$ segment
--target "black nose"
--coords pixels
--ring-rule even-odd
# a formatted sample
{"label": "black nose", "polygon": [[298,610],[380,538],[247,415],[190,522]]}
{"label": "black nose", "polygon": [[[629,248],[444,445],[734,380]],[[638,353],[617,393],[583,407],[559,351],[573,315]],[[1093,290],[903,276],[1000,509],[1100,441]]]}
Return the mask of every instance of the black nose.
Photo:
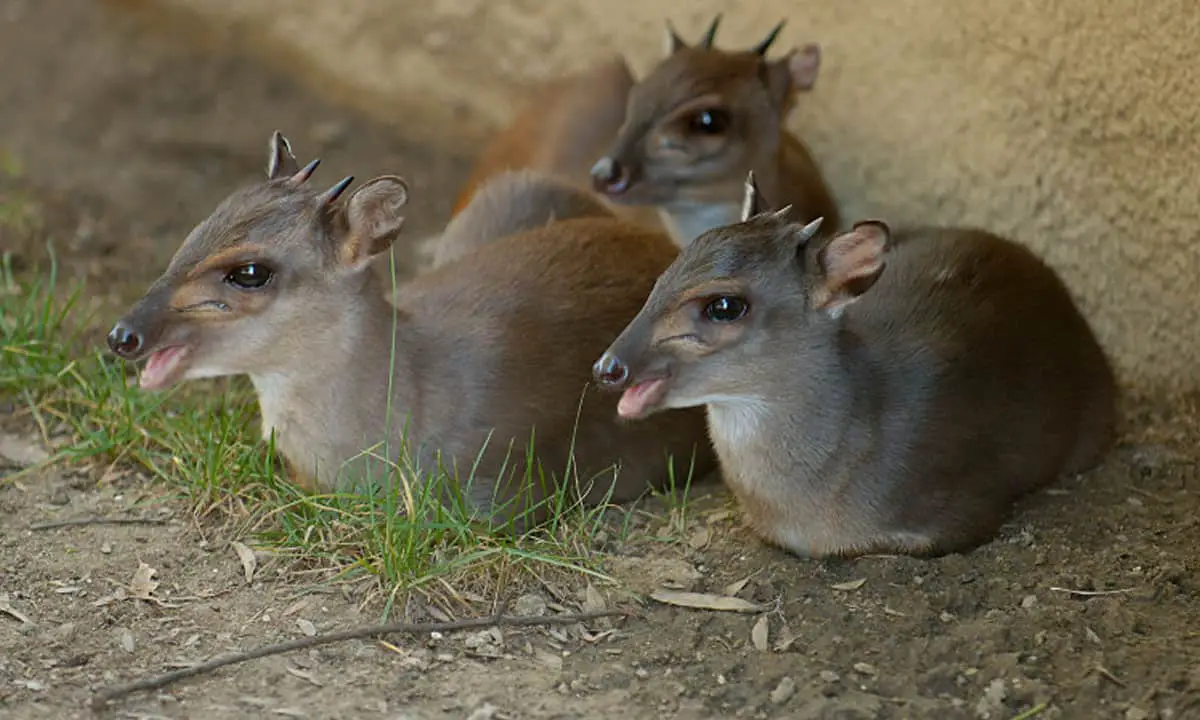
{"label": "black nose", "polygon": [[621,194],[628,188],[630,177],[628,169],[613,157],[603,157],[591,168],[591,174],[594,187],[599,192],[610,194]]}
{"label": "black nose", "polygon": [[618,386],[624,383],[629,377],[629,369],[618,357],[606,352],[593,366],[594,377],[601,383],[608,386]]}
{"label": "black nose", "polygon": [[143,339],[141,335],[119,321],[107,336],[107,343],[112,352],[126,359],[133,356],[143,347]]}

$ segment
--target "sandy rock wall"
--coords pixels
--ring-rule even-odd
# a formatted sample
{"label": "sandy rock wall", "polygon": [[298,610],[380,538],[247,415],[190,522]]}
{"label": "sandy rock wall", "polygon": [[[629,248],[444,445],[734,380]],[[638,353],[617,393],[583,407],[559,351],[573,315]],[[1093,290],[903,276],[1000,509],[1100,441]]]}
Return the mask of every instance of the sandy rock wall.
{"label": "sandy rock wall", "polygon": [[821,78],[793,115],[792,126],[810,143],[850,219],[870,215],[900,222],[970,223],[998,231],[1033,246],[1063,273],[1128,381],[1188,390],[1200,386],[1200,317],[1194,280],[1200,273],[1200,116],[1200,14],[1188,0],[1034,2],[1030,0],[977,0],[966,4],[928,0],[762,0],[756,4],[698,0],[683,5],[652,0],[459,0],[322,2],[318,0],[145,0],[141,3],[182,8],[243,32],[246,41],[356,104],[392,121],[397,130],[458,146],[477,141],[490,126],[507,118],[520,83],[577,67],[614,49],[624,52],[639,73],[659,57],[665,12],[685,38],[695,40],[717,10],[726,13],[717,44],[748,46],[785,15],[789,21],[775,49],[816,39],[824,50]]}

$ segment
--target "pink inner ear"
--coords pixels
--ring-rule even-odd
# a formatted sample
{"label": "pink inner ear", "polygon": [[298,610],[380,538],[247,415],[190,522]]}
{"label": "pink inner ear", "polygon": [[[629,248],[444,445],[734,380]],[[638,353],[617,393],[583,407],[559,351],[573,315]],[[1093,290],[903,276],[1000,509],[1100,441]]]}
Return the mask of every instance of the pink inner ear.
{"label": "pink inner ear", "polygon": [[830,286],[843,287],[859,279],[866,278],[876,274],[882,269],[884,252],[888,237],[884,229],[876,225],[859,225],[850,232],[842,234],[831,240],[824,254],[824,267]]}
{"label": "pink inner ear", "polygon": [[818,44],[811,43],[795,51],[788,59],[788,68],[794,90],[810,90],[814,85],[819,73],[820,61],[820,49]]}

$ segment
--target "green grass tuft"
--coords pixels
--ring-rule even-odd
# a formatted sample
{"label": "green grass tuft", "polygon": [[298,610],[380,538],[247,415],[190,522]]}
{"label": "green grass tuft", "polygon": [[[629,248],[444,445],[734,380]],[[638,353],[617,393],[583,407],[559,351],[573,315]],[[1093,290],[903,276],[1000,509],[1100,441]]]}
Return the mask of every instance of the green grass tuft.
{"label": "green grass tuft", "polygon": [[[374,576],[390,601],[415,588],[453,594],[473,586],[478,596],[517,574],[562,571],[599,576],[592,540],[600,530],[621,537],[635,511],[607,509],[575,507],[562,492],[550,498],[553,521],[532,532],[514,533],[505,528],[483,528],[462,505],[437,503],[437,483],[449,481],[440,473],[433,483],[403,481],[421,474],[410,468],[394,474],[388,492],[373,497],[306,494],[285,482],[273,449],[259,438],[257,406],[249,383],[243,378],[190,382],[164,393],[141,392],[132,382],[131,369],[100,346],[87,344],[79,329],[97,326],[82,308],[79,286],[62,293],[52,256],[49,273],[32,279],[17,278],[7,255],[0,267],[0,397],[17,402],[37,424],[54,453],[43,466],[64,464],[137,469],[174,489],[201,517],[221,513],[268,545],[324,568],[336,568],[340,577]],[[672,478],[667,496],[672,527],[685,528],[686,483]]]}

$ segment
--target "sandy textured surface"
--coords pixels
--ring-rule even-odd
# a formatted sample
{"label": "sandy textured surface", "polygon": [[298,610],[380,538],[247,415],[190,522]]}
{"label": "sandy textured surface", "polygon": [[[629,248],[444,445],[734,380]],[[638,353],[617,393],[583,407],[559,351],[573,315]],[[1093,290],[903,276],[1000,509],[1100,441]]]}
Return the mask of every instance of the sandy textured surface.
{"label": "sandy textured surface", "polygon": [[[842,562],[804,561],[764,546],[748,531],[724,492],[695,498],[674,530],[654,502],[608,529],[600,568],[617,580],[594,587],[608,603],[637,612],[631,620],[577,627],[393,637],[391,646],[361,640],[255,661],[127,699],[99,717],[86,708],[93,691],[221,654],[379,620],[381,604],[367,602],[372,584],[330,585],[303,565],[263,552],[250,582],[230,540],[253,542],[241,520],[225,525],[216,511],[198,519],[170,486],[110,463],[11,477],[42,448],[38,424],[19,397],[0,402],[0,718],[504,720],[704,720],[735,717],[750,720],[1010,720],[1024,712],[1042,720],[1185,720],[1200,716],[1200,395],[1132,400],[1119,446],[1099,470],[1060,482],[1022,503],[996,539],[973,553],[930,560],[877,556]],[[398,170],[427,191],[410,205],[412,238],[437,227],[466,173],[471,128],[446,121],[443,133],[422,136],[415,112],[371,122],[327,97],[356,94],[321,79],[298,83],[293,59],[245,34],[279,72],[217,41],[195,47],[196,22],[165,28],[80,0],[4,0],[0,5],[0,67],[21,71],[0,73],[0,149],[25,168],[19,179],[0,178],[0,198],[27,192],[47,225],[45,238],[0,234],[0,247],[24,267],[40,258],[40,240],[53,239],[66,276],[88,278],[87,300],[123,305],[142,293],[189,229],[237,184],[261,178],[269,129],[285,128],[301,157],[322,156],[321,181]],[[904,94],[905,78],[950,97],[966,71],[962,63],[936,64],[923,45],[897,43],[885,24],[842,0],[843,17],[810,28],[828,44],[829,74],[802,114],[841,191],[859,212],[870,211],[866,198],[909,218],[922,203],[951,218],[979,199],[976,216],[1005,227],[1069,229],[1075,234],[1031,236],[1084,286],[1111,340],[1129,325],[1119,345],[1151,375],[1188,380],[1189,307],[1166,281],[1194,269],[1189,232],[1153,233],[1133,200],[1137,178],[1169,177],[1147,152],[1131,175],[1133,140],[1066,142],[1067,130],[1039,137],[1016,99],[1048,83],[1000,62],[980,64],[974,75],[995,77],[995,106],[958,102],[940,115]],[[443,65],[503,95],[487,78],[518,72],[478,56],[565,58],[564,47],[605,48],[588,38],[610,19],[583,16],[559,0],[572,34],[540,46],[527,38],[555,36],[505,5],[494,5],[487,23],[450,23],[441,4],[430,6],[457,35],[463,65]],[[245,11],[275,8],[289,43],[349,62],[384,50],[399,58],[432,20],[410,22],[397,2],[386,20],[362,20],[356,45],[315,2],[246,2]],[[438,604],[415,595],[403,612],[420,621],[437,611],[463,617],[487,614],[500,594],[574,608],[588,598],[583,577],[547,577],[541,582],[508,582],[480,599]],[[662,588],[735,595],[766,610],[747,614],[680,608],[647,600],[646,594]],[[1119,64],[1093,73],[1104,82],[1062,85],[1067,96],[1099,93],[1138,57],[1133,34],[1088,52]],[[129,514],[162,519],[165,525],[100,525],[34,531],[31,524]],[[154,570],[161,604],[130,597],[141,562]],[[435,116],[453,102],[417,103],[397,74],[389,97]],[[1182,228],[1196,195],[1177,183],[1166,196]],[[1035,145],[1050,157],[1044,191],[1028,180]],[[764,18],[729,17],[729,39],[752,38]],[[1123,234],[1088,216],[1102,211],[1148,228]],[[963,177],[990,175],[1004,189],[968,193]],[[629,42],[653,49],[658,28],[646,25]],[[933,19],[898,7],[906,28]],[[1167,106],[1145,95],[1137,118]],[[1131,185],[1126,195],[1104,193],[1117,177]],[[894,181],[911,166],[927,166],[912,182]],[[1144,272],[1144,302],[1126,283]],[[679,18],[691,38],[704,17]],[[835,32],[853,22],[878,34]],[[1049,198],[1037,215],[1028,210],[1043,191]],[[891,147],[895,163],[865,149]],[[110,310],[89,338],[100,343]],[[1091,68],[1091,55],[1063,66]],[[876,77],[871,96],[858,79]],[[901,61],[880,64],[890,47]],[[962,38],[933,47],[969,47]],[[896,116],[885,133],[873,123]]]}
{"label": "sandy textured surface", "polygon": [[315,0],[156,0],[157,4],[185,8],[245,31],[246,41],[415,134],[471,137],[508,116],[519,85],[620,49],[641,72],[658,56],[665,12],[689,40],[699,36],[713,11],[726,11],[718,44],[747,46],[785,15],[789,21],[778,46],[817,40],[824,48],[824,65],[817,89],[802,102],[791,123],[813,147],[849,217],[875,215],[894,220],[981,224],[1038,248],[1064,273],[1129,379],[1194,388],[1200,375],[1193,358],[1200,336],[1192,278],[1200,271],[1200,146],[1193,140],[1199,106],[1200,15],[1187,0],[1039,3],[1023,0],[946,3],[933,0],[810,0],[745,4],[697,0],[685,6],[652,1],[432,0],[420,3],[380,0],[332,3]]}

